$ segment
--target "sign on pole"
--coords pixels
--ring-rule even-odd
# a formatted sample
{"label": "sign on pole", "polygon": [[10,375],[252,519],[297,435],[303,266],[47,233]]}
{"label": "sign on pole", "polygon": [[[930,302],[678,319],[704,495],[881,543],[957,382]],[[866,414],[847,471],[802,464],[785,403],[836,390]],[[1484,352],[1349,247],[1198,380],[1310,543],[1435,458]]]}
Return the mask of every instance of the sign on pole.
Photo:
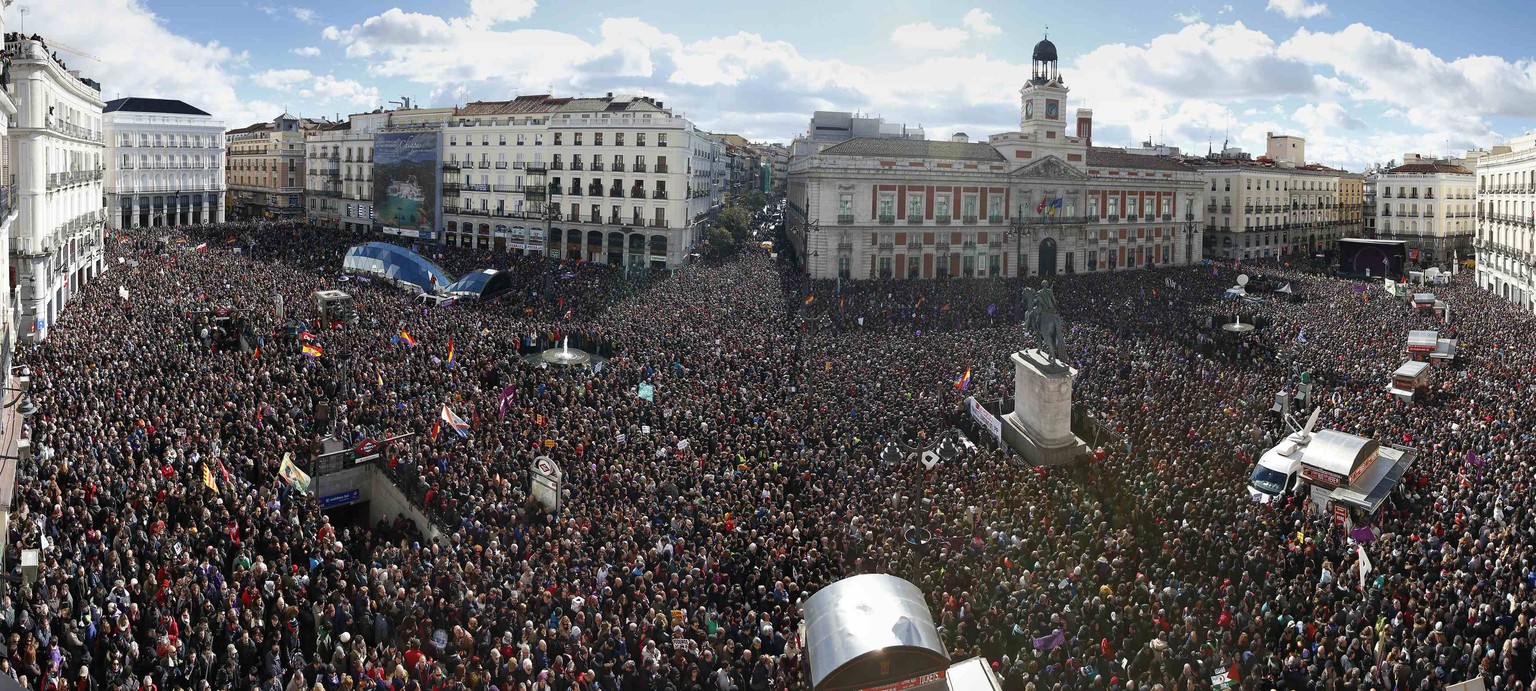
{"label": "sign on pole", "polygon": [[536,501],[550,513],[558,513],[561,506],[563,483],[563,474],[557,464],[550,458],[546,456],[539,456],[534,459],[531,469],[532,473],[532,483],[531,492]]}

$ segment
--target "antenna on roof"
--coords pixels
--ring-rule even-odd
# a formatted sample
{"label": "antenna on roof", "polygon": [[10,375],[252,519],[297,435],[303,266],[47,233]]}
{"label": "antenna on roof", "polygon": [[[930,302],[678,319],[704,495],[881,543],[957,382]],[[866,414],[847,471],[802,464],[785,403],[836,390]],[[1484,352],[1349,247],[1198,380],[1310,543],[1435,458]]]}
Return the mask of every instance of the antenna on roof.
{"label": "antenna on roof", "polygon": [[30,10],[29,6],[23,5],[19,7],[20,19],[20,25],[21,33],[25,35],[25,16]]}

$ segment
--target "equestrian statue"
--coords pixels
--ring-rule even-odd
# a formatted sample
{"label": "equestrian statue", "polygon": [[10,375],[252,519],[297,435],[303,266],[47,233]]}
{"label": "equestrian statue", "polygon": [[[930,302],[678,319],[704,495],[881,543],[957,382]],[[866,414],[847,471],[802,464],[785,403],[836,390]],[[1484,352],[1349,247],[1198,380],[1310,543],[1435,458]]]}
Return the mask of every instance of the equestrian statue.
{"label": "equestrian statue", "polygon": [[1023,297],[1026,314],[1026,328],[1037,336],[1040,349],[1052,360],[1061,360],[1065,354],[1064,339],[1059,312],[1051,282],[1047,279],[1038,292],[1030,288],[1023,289]]}

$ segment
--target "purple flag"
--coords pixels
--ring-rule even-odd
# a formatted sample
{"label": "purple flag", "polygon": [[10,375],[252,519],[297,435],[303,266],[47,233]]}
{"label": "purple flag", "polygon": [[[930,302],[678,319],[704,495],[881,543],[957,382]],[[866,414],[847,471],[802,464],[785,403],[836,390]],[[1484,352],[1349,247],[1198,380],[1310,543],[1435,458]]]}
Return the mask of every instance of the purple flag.
{"label": "purple flag", "polygon": [[1349,536],[1358,542],[1365,543],[1375,541],[1378,537],[1375,530],[1369,526],[1361,526],[1350,531]]}
{"label": "purple flag", "polygon": [[504,420],[505,413],[505,409],[510,402],[515,398],[515,386],[508,386],[500,394],[498,402],[498,407],[499,419]]}
{"label": "purple flag", "polygon": [[1486,461],[1472,450],[1468,452],[1467,460],[1470,464],[1480,468],[1484,465]]}
{"label": "purple flag", "polygon": [[996,304],[992,302],[987,308],[987,313],[990,315],[994,315],[996,310]]}
{"label": "purple flag", "polygon": [[1033,641],[1034,648],[1038,650],[1052,650],[1064,644],[1065,640],[1065,636],[1063,630],[1057,629],[1051,634],[1043,637],[1035,638]]}

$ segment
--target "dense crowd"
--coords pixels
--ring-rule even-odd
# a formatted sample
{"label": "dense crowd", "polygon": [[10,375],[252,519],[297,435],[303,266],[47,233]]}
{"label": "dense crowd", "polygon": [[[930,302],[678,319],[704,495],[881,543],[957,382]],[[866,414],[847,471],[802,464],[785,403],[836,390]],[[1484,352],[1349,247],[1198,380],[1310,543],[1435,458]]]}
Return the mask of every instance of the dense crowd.
{"label": "dense crowd", "polygon": [[[880,458],[887,441],[922,447],[963,421],[962,400],[1012,396],[1011,352],[1026,345],[1015,281],[810,283],[754,249],[636,286],[605,267],[432,247],[432,258],[450,268],[502,268],[517,276],[513,292],[490,303],[432,307],[381,281],[341,280],[341,254],[355,239],[289,225],[229,225],[126,234],[113,243],[110,272],[77,295],[41,345],[23,347],[39,412],[25,423],[37,453],[20,469],[7,563],[15,575],[21,549],[45,547],[36,582],[0,585],[1,670],[32,688],[456,691],[806,688],[808,682],[798,605],[821,586],[854,573],[893,572],[922,587],[953,656],[986,655],[1010,689],[1205,689],[1224,670],[1247,689],[1433,689],[1482,674],[1489,689],[1531,689],[1536,520],[1529,507],[1532,321],[1459,279],[1435,291],[1455,307],[1445,334],[1463,339],[1459,363],[1435,369],[1435,391],[1425,403],[1402,404],[1383,391],[1409,331],[1435,320],[1380,290],[1273,265],[1254,268],[1256,301],[1221,300],[1237,273],[1227,266],[1055,277],[1080,404],[1119,439],[1075,467],[1038,469],[976,437],[976,447],[932,469]],[[1381,537],[1364,545],[1375,568],[1361,586],[1355,546],[1330,518],[1312,515],[1300,494],[1273,504],[1252,504],[1244,487],[1254,459],[1280,430],[1260,408],[1304,370],[1312,373],[1323,425],[1418,449],[1421,458],[1388,508],[1371,518]],[[361,525],[333,521],[277,475],[284,454],[304,460],[321,436],[351,441],[406,433],[379,465],[432,522],[426,526],[393,515]],[[258,353],[200,339],[195,316],[222,307],[244,316],[257,336]],[[558,514],[545,514],[529,497],[529,463],[547,453],[565,470],[569,495]],[[540,367],[522,356],[567,337],[612,356],[599,371]],[[355,298],[357,321],[321,329],[310,294],[340,285]],[[304,356],[271,307],[275,295],[314,331],[319,357]],[[1236,309],[1263,327],[1241,338],[1218,329]],[[463,437],[436,423],[445,404],[471,424]],[[921,545],[906,539],[914,526],[935,536]],[[1296,297],[1257,290],[1289,282]]]}

